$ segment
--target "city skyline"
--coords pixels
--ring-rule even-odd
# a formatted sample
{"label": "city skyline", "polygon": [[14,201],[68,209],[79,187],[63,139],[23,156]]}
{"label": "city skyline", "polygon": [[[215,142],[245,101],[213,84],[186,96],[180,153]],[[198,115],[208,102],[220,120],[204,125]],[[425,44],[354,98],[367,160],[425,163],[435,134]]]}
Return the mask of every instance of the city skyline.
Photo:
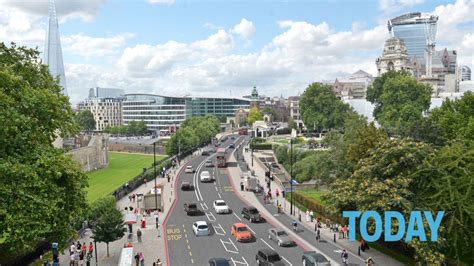
{"label": "city skyline", "polygon": [[[386,1],[326,1],[287,3],[279,2],[236,2],[226,5],[211,2],[183,1],[96,1],[72,2],[57,0],[57,7],[69,95],[73,104],[87,97],[90,87],[114,87],[122,89],[127,93],[149,93],[173,96],[193,95],[199,96],[239,97],[249,94],[253,85],[257,86],[260,94],[292,96],[302,92],[310,82],[332,79],[353,73],[360,69],[376,75],[375,59],[382,53],[385,40],[389,37],[386,21],[407,12],[424,12],[439,15],[436,50],[447,48],[459,51],[458,64],[472,67],[474,39],[473,26],[474,1]],[[0,42],[14,42],[43,50],[47,19],[47,1],[16,1],[2,0]]]}

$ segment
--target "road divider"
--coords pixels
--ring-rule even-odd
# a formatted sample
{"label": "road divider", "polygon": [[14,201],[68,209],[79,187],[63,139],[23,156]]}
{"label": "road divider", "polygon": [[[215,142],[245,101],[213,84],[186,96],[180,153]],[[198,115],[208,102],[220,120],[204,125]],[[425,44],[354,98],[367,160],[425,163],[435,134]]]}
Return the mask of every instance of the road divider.
{"label": "road divider", "polygon": [[242,257],[243,262],[241,261],[239,261],[235,260],[232,256],[231,259],[232,263],[233,261],[234,266],[238,265],[236,264],[243,265],[249,266],[249,265],[245,259],[246,258]]}
{"label": "road divider", "polygon": [[226,234],[226,233],[221,224],[217,224],[219,225],[212,225],[216,234],[221,236],[225,236]]}
{"label": "road divider", "polygon": [[[230,238],[227,239],[230,241],[225,241],[221,239],[220,240],[224,248],[227,252],[237,254],[239,253],[237,248]],[[230,250],[228,247],[229,245],[231,248]]]}
{"label": "road divider", "polygon": [[215,222],[216,220],[216,219],[213,213],[211,212],[207,212],[205,213],[207,217],[210,222]]}

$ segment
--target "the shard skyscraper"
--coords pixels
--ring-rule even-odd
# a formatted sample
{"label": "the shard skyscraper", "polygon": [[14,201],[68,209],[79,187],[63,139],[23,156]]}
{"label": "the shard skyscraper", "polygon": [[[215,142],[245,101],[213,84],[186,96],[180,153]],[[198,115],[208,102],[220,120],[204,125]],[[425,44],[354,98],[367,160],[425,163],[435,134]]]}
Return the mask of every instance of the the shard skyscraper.
{"label": "the shard skyscraper", "polygon": [[59,77],[60,81],[60,85],[63,88],[62,93],[67,96],[67,91],[65,74],[62,53],[57,17],[56,12],[55,4],[54,0],[49,0],[49,11],[48,9],[49,19],[48,28],[46,32],[46,38],[44,56],[44,61],[43,63],[49,65],[49,70],[53,78]]}

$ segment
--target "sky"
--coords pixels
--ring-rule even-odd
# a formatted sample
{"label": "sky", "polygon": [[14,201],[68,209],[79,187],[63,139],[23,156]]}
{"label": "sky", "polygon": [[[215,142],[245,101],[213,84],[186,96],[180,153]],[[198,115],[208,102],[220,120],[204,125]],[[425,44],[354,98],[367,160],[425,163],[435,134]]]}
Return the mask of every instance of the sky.
{"label": "sky", "polygon": [[[202,96],[239,97],[250,94],[252,86],[257,86],[259,93],[269,96],[289,96],[301,94],[310,83],[343,77],[361,69],[376,76],[375,60],[382,52],[385,40],[389,37],[386,20],[408,12],[424,12],[438,15],[437,50],[446,48],[458,51],[458,64],[474,66],[474,0],[443,1],[439,0],[302,0],[298,1],[284,0],[277,1],[243,0],[218,1],[144,0],[56,0],[68,93],[72,103],[76,104],[87,97],[90,87],[110,87],[123,89],[127,93],[151,93],[170,96]],[[47,24],[48,0],[0,0],[0,42],[36,47],[43,53]]]}

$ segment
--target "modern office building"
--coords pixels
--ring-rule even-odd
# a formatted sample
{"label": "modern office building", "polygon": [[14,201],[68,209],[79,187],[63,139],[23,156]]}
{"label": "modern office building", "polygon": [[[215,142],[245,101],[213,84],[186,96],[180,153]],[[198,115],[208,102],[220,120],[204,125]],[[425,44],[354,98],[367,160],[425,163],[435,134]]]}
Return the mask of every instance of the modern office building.
{"label": "modern office building", "polygon": [[122,103],[124,91],[120,89],[110,88],[104,88],[96,87],[90,89],[88,98],[78,104],[78,108],[80,111],[85,110],[89,110],[93,114],[96,124],[95,131],[102,131],[108,126],[118,126],[122,124]]}
{"label": "modern office building", "polygon": [[410,13],[399,16],[388,21],[388,28],[392,37],[397,37],[403,40],[407,49],[407,50],[410,61],[415,57],[417,61],[425,64],[426,55],[425,55],[428,44],[434,44],[436,40],[437,23],[438,17],[433,15],[423,14],[419,12]]}
{"label": "modern office building", "polygon": [[97,87],[93,88],[90,88],[89,91],[89,98],[119,98],[123,97],[124,93],[124,90],[115,88],[106,88]]}
{"label": "modern office building", "polygon": [[62,93],[67,96],[66,80],[61,47],[59,29],[54,0],[49,0],[48,15],[49,15],[48,26],[46,34],[43,63],[47,65],[50,73],[53,78],[59,77],[59,83],[62,88]]}
{"label": "modern office building", "polygon": [[250,101],[248,100],[232,98],[213,98],[193,97],[189,97],[185,99],[186,111],[186,116],[187,118],[195,116],[204,116],[208,114],[213,114],[223,122],[228,117],[235,117],[235,112],[239,109],[249,109]]}
{"label": "modern office building", "polygon": [[370,74],[362,70],[360,70],[347,77],[340,78],[336,78],[336,79],[333,85],[333,89],[337,97],[341,99],[366,99],[366,94],[368,87],[373,83],[374,77]]}
{"label": "modern office building", "polygon": [[463,65],[459,67],[458,72],[460,76],[459,78],[459,82],[464,81],[470,81],[471,79],[471,70],[468,66],[464,65]]}

